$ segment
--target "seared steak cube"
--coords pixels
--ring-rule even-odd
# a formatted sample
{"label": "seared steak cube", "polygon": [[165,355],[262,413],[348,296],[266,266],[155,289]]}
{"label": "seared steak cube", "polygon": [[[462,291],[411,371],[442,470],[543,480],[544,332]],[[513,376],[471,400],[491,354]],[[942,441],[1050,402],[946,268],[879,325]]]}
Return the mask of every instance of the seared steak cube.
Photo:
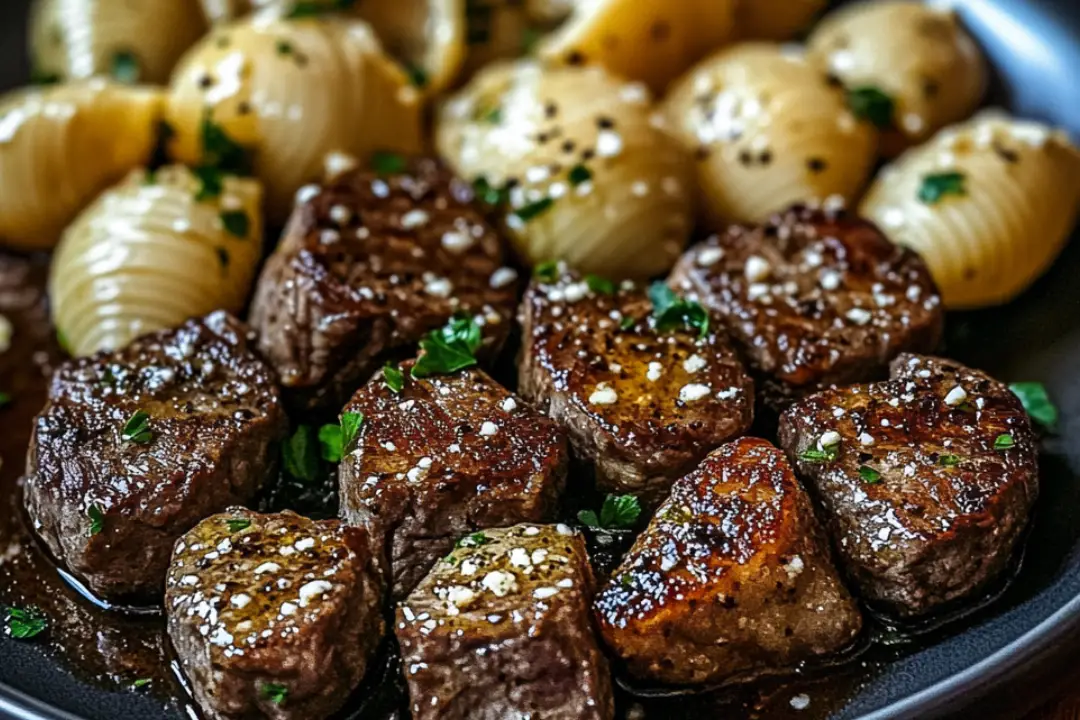
{"label": "seared steak cube", "polygon": [[1004,384],[960,364],[935,358],[903,355],[893,361],[891,381],[820,392],[791,407],[781,418],[779,441],[824,508],[826,521],[849,574],[865,599],[901,616],[916,616],[977,592],[1005,570],[1027,522],[1038,491],[1036,439],[1022,405]]}
{"label": "seared steak cube", "polygon": [[598,720],[614,716],[610,673],[593,634],[589,606],[595,589],[583,539],[568,527],[523,524],[508,528],[482,531],[462,538],[450,556],[441,561],[397,609],[397,633],[409,687],[410,707],[414,720],[497,720],[532,717],[548,720]]}
{"label": "seared steak cube", "polygon": [[927,352],[936,349],[943,327],[943,310],[938,292],[924,262],[911,250],[891,244],[874,225],[842,211],[796,207],[757,227],[734,226],[687,251],[674,270],[669,284],[711,308],[726,325],[736,345],[760,380],[765,403],[778,410],[800,397],[830,385],[884,379],[889,362],[902,351]]}
{"label": "seared steak cube", "polygon": [[709,326],[703,335],[698,329],[658,327],[652,303],[644,288],[626,282],[609,293],[596,280],[565,272],[550,282],[535,279],[526,294],[522,312],[524,346],[519,361],[519,391],[566,428],[577,456],[595,464],[598,488],[637,495],[647,504],[657,505],[675,479],[689,471],[712,449],[745,432],[753,420],[753,384],[721,331]]}
{"label": "seared steak cube", "polygon": [[364,530],[345,526],[337,521],[313,521],[290,512],[265,516],[238,508],[206,519],[177,542],[167,580],[166,601],[168,631],[203,715],[214,720],[267,717],[279,720],[318,720],[329,716],[344,704],[353,688],[358,685],[386,628],[380,610],[385,587]]}
{"label": "seared steak cube", "polygon": [[259,332],[260,348],[278,372],[290,403],[301,409],[338,408],[387,358],[408,355],[426,332],[442,325],[458,311],[476,316],[484,323],[486,352],[492,356],[507,338],[516,298],[516,274],[505,266],[503,242],[475,206],[473,189],[433,160],[414,160],[405,173],[387,176],[357,170],[337,177],[324,186],[303,189],[281,243],[267,263],[259,281],[252,309],[252,325]]}
{"label": "seared steak cube", "polygon": [[404,598],[460,537],[479,529],[509,525],[526,521],[541,522],[553,518],[565,482],[568,454],[565,438],[555,424],[477,369],[423,379],[411,378],[412,360],[400,366],[405,382],[398,393],[390,390],[381,372],[357,392],[344,411],[364,414],[355,449],[344,455],[339,470],[342,517],[349,523],[364,526],[384,550],[392,569],[393,598]]}
{"label": "seared steak cube", "polygon": [[59,368],[52,378],[47,404],[37,417],[27,460],[26,507],[37,531],[57,559],[101,598],[159,599],[174,541],[206,516],[251,499],[276,468],[277,443],[286,432],[286,420],[271,370],[249,349],[248,330],[226,313],[215,313],[171,330],[146,335],[122,350],[72,360]]}
{"label": "seared steak cube", "polygon": [[693,684],[714,682],[783,667],[843,649],[853,641],[861,627],[861,614],[831,562],[828,543],[816,520],[809,499],[780,450],[760,439],[744,438],[715,450],[690,474],[676,482],[671,493],[594,602],[601,633],[632,674],[669,683]]}

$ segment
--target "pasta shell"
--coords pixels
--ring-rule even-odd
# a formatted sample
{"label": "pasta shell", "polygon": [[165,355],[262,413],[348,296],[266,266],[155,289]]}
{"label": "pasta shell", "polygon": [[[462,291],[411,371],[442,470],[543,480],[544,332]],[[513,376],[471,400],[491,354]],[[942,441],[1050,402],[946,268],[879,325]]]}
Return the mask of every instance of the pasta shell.
{"label": "pasta shell", "polygon": [[975,42],[962,26],[954,10],[921,3],[890,1],[858,4],[829,15],[809,37],[808,58],[854,91],[871,89],[882,92],[893,103],[892,122],[882,141],[882,153],[891,158],[907,147],[921,142],[941,128],[969,117],[978,107],[986,91],[988,73],[986,63]]}
{"label": "pasta shell", "polygon": [[876,133],[868,124],[858,122],[846,106],[844,95],[800,55],[792,54],[771,43],[747,43],[731,47],[708,58],[677,82],[664,104],[664,113],[677,136],[695,153],[698,182],[708,223],[717,228],[733,222],[761,222],[769,215],[796,202],[821,201],[836,195],[850,202],[857,197],[872,168],[876,150]]}
{"label": "pasta shell", "polygon": [[677,258],[692,227],[691,160],[682,147],[653,122],[653,108],[644,85],[614,79],[600,68],[545,69],[532,62],[496,65],[481,72],[462,92],[445,105],[439,116],[436,141],[440,152],[462,176],[502,190],[508,202],[503,206],[508,231],[520,254],[532,263],[562,259],[583,271],[614,277],[648,277],[668,270]]}
{"label": "pasta shell", "polygon": [[892,240],[922,254],[942,292],[947,308],[975,308],[1006,303],[1028,287],[1054,261],[1076,221],[1080,194],[1080,153],[1064,134],[1037,123],[1016,120],[999,113],[986,112],[963,124],[946,128],[925,145],[912,149],[881,171],[862,204],[861,213],[878,224]]}
{"label": "pasta shell", "polygon": [[67,223],[93,198],[132,169],[147,162],[152,151],[162,107],[162,94],[155,90],[123,86],[97,79],[89,81],[14,92],[0,99],[0,237],[5,245],[26,250],[53,248]]}
{"label": "pasta shell", "polygon": [[758,39],[763,40],[782,41],[791,39],[808,26],[819,12],[827,6],[829,0],[737,0],[736,13],[736,25],[738,37],[749,40]]}
{"label": "pasta shell", "polygon": [[132,2],[128,0],[35,0],[31,13],[31,49],[34,66],[38,73],[62,79],[77,79],[106,74],[125,82],[165,83],[178,58],[206,31],[206,23],[199,9],[198,0],[156,0],[152,2]]}
{"label": "pasta shell", "polygon": [[185,167],[170,166],[158,170],[151,180],[143,170],[136,170],[121,183],[105,192],[70,225],[57,249],[50,269],[49,288],[54,323],[69,352],[76,356],[121,347],[143,333],[177,326],[186,320],[221,308],[236,312],[244,306],[262,250],[261,189],[255,180],[225,177],[221,195],[208,201],[195,199],[202,183]]}
{"label": "pasta shell", "polygon": [[294,194],[302,185],[321,178],[324,158],[329,152],[364,157],[376,150],[419,151],[422,143],[421,99],[401,69],[383,54],[381,47],[365,22],[345,18],[282,20],[257,16],[211,33],[183,59],[173,79],[166,117],[176,133],[170,149],[179,161],[196,165],[203,159],[202,126],[207,115],[235,141],[254,150],[256,174],[264,183],[270,220],[282,222],[291,210]]}
{"label": "pasta shell", "polygon": [[540,44],[538,53],[545,61],[570,65],[600,64],[616,75],[644,82],[657,93],[663,92],[672,80],[710,51],[720,46],[732,36],[734,25],[734,0],[582,0],[576,4],[573,14],[559,30]]}
{"label": "pasta shell", "polygon": [[530,0],[526,3],[519,0],[466,0],[466,33],[468,54],[463,77],[469,77],[483,67],[497,60],[516,58],[530,54],[544,32],[550,31],[569,15],[573,8],[571,0]]}

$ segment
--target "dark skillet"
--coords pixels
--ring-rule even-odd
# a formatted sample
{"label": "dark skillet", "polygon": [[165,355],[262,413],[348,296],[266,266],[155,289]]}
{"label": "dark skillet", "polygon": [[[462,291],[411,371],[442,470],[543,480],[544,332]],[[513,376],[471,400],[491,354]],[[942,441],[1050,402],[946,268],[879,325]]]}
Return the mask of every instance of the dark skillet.
{"label": "dark skillet", "polygon": [[[1007,381],[1042,380],[1062,410],[1060,435],[1046,439],[1042,460],[1042,492],[1023,562],[1014,579],[962,618],[941,627],[914,634],[877,625],[863,653],[827,669],[806,669],[793,678],[770,679],[739,690],[695,696],[671,696],[639,687],[637,698],[622,694],[622,711],[641,702],[646,717],[751,716],[814,718],[923,718],[949,715],[1014,717],[1052,693],[1055,679],[1076,660],[1071,638],[1080,637],[1080,286],[1080,245],[1074,244],[1035,288],[1006,308],[949,316],[946,354]],[[69,588],[26,536],[17,485],[32,415],[42,406],[41,366],[57,356],[41,306],[19,288],[42,286],[44,261],[0,256],[0,311],[16,321],[16,348],[0,356],[0,389],[17,391],[15,402],[0,414],[0,604],[37,604],[47,611],[53,624],[44,642],[17,643],[0,636],[0,717],[34,720],[76,718],[114,720],[187,717],[185,694],[169,670],[169,651],[156,617],[131,618],[98,611]],[[1048,120],[1080,134],[1080,87],[1074,72],[1080,65],[1080,6],[1073,0],[957,0],[965,18],[999,72],[997,99],[1022,115]],[[21,85],[28,76],[24,45],[26,0],[9,0],[0,6],[0,89]],[[395,717],[398,671],[388,650],[382,670],[358,692],[349,717],[379,720]],[[796,712],[789,701],[804,693],[810,707]],[[131,686],[144,677],[153,682],[137,690]]]}

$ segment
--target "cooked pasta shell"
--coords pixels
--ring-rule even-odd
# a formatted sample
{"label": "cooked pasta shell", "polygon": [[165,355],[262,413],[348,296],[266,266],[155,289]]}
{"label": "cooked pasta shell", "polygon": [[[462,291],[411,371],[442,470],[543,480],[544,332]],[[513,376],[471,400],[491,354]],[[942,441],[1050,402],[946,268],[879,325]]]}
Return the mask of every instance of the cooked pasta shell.
{"label": "cooked pasta shell", "polygon": [[128,87],[97,79],[77,83],[19,91],[0,98],[0,244],[26,250],[52,248],[69,221],[100,192],[149,159],[155,143],[157,122],[162,110],[162,94],[153,89]]}
{"label": "cooked pasta shell", "polygon": [[109,74],[119,81],[165,83],[178,58],[207,30],[198,0],[156,0],[152,2],[132,2],[128,0],[35,0],[31,13],[31,50],[33,63],[37,72],[63,79],[76,79]]}
{"label": "cooked pasta shell", "polygon": [[828,0],[737,0],[736,13],[736,25],[738,37],[749,40],[755,39],[779,41],[789,40],[811,24],[816,15],[828,4]]}
{"label": "cooked pasta shell", "polygon": [[802,57],[767,43],[744,43],[722,51],[703,61],[677,83],[663,105],[667,119],[679,138],[694,152],[705,217],[716,228],[732,222],[758,222],[794,202],[824,200],[837,195],[850,202],[856,198],[871,170],[875,157],[876,133],[868,124],[858,122],[846,106],[844,95]]}
{"label": "cooked pasta shell", "polygon": [[[887,1],[859,4],[839,11],[827,17],[810,36],[808,50],[810,60],[837,78],[853,93],[883,93],[886,105],[882,120],[886,131],[882,144],[883,155],[894,156],[907,147],[921,142],[941,128],[969,117],[980,103],[987,87],[987,66],[979,48],[962,26],[954,10],[918,2]],[[888,101],[892,103],[892,117],[888,117]]]}
{"label": "cooked pasta shell", "polygon": [[519,0],[466,0],[466,17],[468,53],[463,77],[469,77],[484,66],[500,59],[518,58],[531,53],[544,35],[552,30],[571,13],[575,4],[572,0],[530,0],[526,3]]}
{"label": "cooked pasta shell", "polygon": [[600,68],[545,68],[528,61],[493,66],[481,72],[465,89],[442,108],[435,137],[440,152],[462,176],[496,190],[482,194],[503,196],[507,229],[521,255],[532,263],[562,258],[583,271],[614,277],[647,277],[668,270],[683,247],[692,225],[691,159],[673,138],[652,122],[653,108],[644,85],[617,80]]}
{"label": "cooked pasta shell", "polygon": [[572,15],[560,29],[540,43],[539,54],[546,61],[571,65],[600,64],[616,75],[644,82],[656,92],[664,92],[668,83],[709,52],[720,46],[731,37],[734,25],[734,0],[580,0]]}
{"label": "cooked pasta shell", "polygon": [[1037,123],[1020,121],[996,112],[987,112],[964,124],[948,127],[924,145],[910,150],[881,172],[861,205],[861,213],[876,222],[893,241],[916,250],[925,259],[941,290],[945,304],[951,308],[973,308],[1006,303],[1029,286],[1053,262],[1075,224],[1080,196],[1080,153],[1064,134]]}
{"label": "cooked pasta shell", "polygon": [[142,333],[176,326],[189,318],[223,308],[237,313],[245,303],[261,253],[261,189],[257,181],[226,176],[220,196],[198,201],[201,182],[185,167],[168,165],[149,178],[144,170],[135,170],[124,181],[105,192],[66,229],[50,268],[49,289],[54,322],[70,353],[80,355],[123,346]]}
{"label": "cooked pasta shell", "polygon": [[281,221],[289,214],[295,192],[305,184],[321,177],[325,155],[336,152],[364,158],[374,150],[420,151],[421,143],[421,99],[402,70],[386,57],[366,22],[346,18],[282,20],[257,16],[215,31],[184,57],[173,79],[167,115],[175,134],[170,150],[179,161],[198,165],[204,158],[203,123],[208,117],[231,138],[254,151],[256,175],[263,181],[271,220]]}

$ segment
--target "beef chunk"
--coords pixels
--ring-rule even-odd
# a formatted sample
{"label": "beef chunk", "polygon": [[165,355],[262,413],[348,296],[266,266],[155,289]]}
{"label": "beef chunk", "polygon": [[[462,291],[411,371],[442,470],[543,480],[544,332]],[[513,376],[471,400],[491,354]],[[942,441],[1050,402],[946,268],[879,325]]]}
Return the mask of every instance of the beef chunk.
{"label": "beef chunk", "polygon": [[614,712],[608,665],[593,636],[589,607],[595,588],[583,539],[567,526],[541,526],[522,524],[509,528],[483,531],[463,538],[450,556],[439,563],[397,610],[397,631],[409,688],[413,720],[502,720],[506,718],[534,717],[549,720],[583,720],[613,718]]}
{"label": "beef chunk", "polygon": [[213,720],[265,717],[281,720],[318,720],[329,716],[344,704],[353,688],[358,685],[385,630],[380,608],[384,586],[364,530],[345,526],[337,521],[313,521],[290,512],[266,516],[238,508],[206,519],[177,542],[167,580],[166,601],[169,634],[203,715]]}
{"label": "beef chunk", "polygon": [[595,606],[602,636],[634,675],[670,683],[708,683],[785,666],[841,650],[850,644],[861,628],[861,614],[833,567],[827,543],[814,515],[810,501],[781,452],[763,440],[743,438],[715,450],[690,474],[676,482],[671,493],[596,599]]}
{"label": "beef chunk", "polygon": [[394,598],[404,598],[460,537],[478,529],[552,519],[565,483],[568,455],[566,441],[556,425],[476,368],[449,375],[414,380],[411,376],[412,360],[402,365],[404,384],[399,393],[389,389],[380,372],[355,395],[344,411],[364,414],[355,449],[344,456],[339,470],[342,517],[349,523],[365,526],[386,551],[392,570]]}
{"label": "beef chunk", "polygon": [[[276,468],[277,443],[286,432],[286,421],[271,370],[249,350],[248,330],[226,313],[215,313],[172,330],[146,335],[122,350],[76,359],[61,366],[52,378],[47,404],[37,417],[27,459],[26,506],[35,528],[56,558],[101,598],[141,600],[160,597],[174,541],[207,515],[251,499]],[[138,413],[146,413],[147,432],[126,439],[125,431],[137,431]]]}
{"label": "beef chunk", "polygon": [[473,189],[432,160],[414,160],[405,173],[389,176],[354,170],[323,186],[302,190],[281,244],[267,263],[259,281],[252,310],[252,323],[259,334],[261,349],[281,376],[287,401],[301,409],[338,408],[388,358],[409,355],[425,332],[445,324],[457,311],[475,315],[484,322],[486,353],[493,356],[508,334],[516,297],[516,274],[506,267],[502,241],[474,205]]}
{"label": "beef chunk", "polygon": [[599,284],[566,272],[551,283],[535,279],[526,294],[522,312],[524,345],[519,362],[520,392],[566,428],[577,456],[595,464],[599,488],[638,495],[647,504],[657,505],[676,478],[693,468],[710,450],[746,431],[753,419],[753,385],[722,333],[710,328],[704,335],[684,328],[657,330],[651,301],[643,288],[626,282],[610,294],[589,288]]}
{"label": "beef chunk", "polygon": [[893,363],[891,381],[822,392],[793,405],[781,418],[780,442],[823,506],[828,526],[851,578],[866,599],[904,617],[924,614],[949,602],[974,594],[1004,571],[1025,527],[1038,491],[1036,438],[1021,403],[1006,386],[980,372],[937,358],[902,355]]}
{"label": "beef chunk", "polygon": [[939,294],[923,261],[913,251],[891,244],[873,224],[841,211],[796,207],[757,227],[736,226],[688,250],[673,272],[669,284],[706,304],[721,317],[737,346],[761,381],[760,388],[767,404],[778,410],[800,397],[830,385],[884,379],[889,361],[903,351],[926,352],[936,349],[943,327],[943,312]]}

